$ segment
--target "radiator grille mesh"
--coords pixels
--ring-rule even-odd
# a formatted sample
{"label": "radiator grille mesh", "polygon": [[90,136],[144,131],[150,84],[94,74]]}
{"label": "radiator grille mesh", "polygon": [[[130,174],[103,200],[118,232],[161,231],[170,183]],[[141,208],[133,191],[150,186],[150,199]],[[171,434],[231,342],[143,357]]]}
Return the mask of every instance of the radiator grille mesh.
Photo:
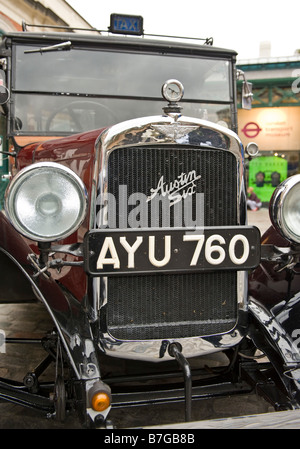
{"label": "radiator grille mesh", "polygon": [[[212,272],[197,274],[167,274],[136,276],[124,276],[108,278],[107,328],[115,338],[122,340],[138,340],[175,338],[216,334],[227,332],[233,328],[237,317],[236,272]],[[140,147],[114,150],[111,154],[108,163],[108,192],[113,194],[117,200],[117,211],[120,205],[119,185],[126,185],[126,200],[135,192],[141,192],[148,196],[151,188],[155,188],[160,178],[164,175],[164,182],[169,185],[182,173],[187,173],[193,170],[202,177],[196,184],[196,193],[202,193],[204,200],[204,219],[202,223],[206,226],[224,226],[237,224],[237,211],[235,198],[237,198],[237,167],[235,157],[228,151],[211,149],[175,148]],[[115,227],[124,227],[124,217],[119,216]],[[196,218],[196,195],[193,195],[193,217]],[[151,226],[151,213],[149,208],[148,225]],[[171,216],[170,227],[174,226],[174,216]],[[162,226],[163,217],[160,217],[159,226]]]}
{"label": "radiator grille mesh", "polygon": [[[196,183],[195,192],[204,194],[204,225],[209,226],[218,226],[233,225],[237,222],[235,197],[237,199],[236,184],[237,168],[235,158],[231,152],[211,149],[210,150],[167,148],[162,149],[146,148],[127,148],[113,151],[109,158],[108,170],[109,178],[108,191],[114,195],[117,200],[117,210],[119,210],[119,185],[126,185],[127,200],[133,193],[140,192],[146,195],[150,195],[151,188],[156,188],[162,175],[165,184],[170,185],[182,173],[188,173],[194,170],[197,175],[201,175],[201,179]],[[124,227],[120,220],[116,222],[116,227]],[[196,195],[193,195],[194,211],[196,207]],[[149,203],[149,226],[151,225],[150,218],[150,210],[151,204]]]}
{"label": "radiator grille mesh", "polygon": [[117,338],[122,340],[159,339],[216,334],[228,331],[234,327],[236,314],[235,283],[232,273],[216,273],[180,275],[154,275],[150,276],[122,277],[109,283],[109,296],[108,319],[110,332]]}

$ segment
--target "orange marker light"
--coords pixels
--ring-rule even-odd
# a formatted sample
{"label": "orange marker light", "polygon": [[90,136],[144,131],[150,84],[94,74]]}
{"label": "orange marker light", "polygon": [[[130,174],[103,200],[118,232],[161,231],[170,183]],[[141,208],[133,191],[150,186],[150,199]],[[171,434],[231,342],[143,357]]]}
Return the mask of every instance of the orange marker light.
{"label": "orange marker light", "polygon": [[107,393],[103,392],[98,392],[93,395],[91,403],[93,410],[100,412],[106,410],[110,405],[110,397]]}

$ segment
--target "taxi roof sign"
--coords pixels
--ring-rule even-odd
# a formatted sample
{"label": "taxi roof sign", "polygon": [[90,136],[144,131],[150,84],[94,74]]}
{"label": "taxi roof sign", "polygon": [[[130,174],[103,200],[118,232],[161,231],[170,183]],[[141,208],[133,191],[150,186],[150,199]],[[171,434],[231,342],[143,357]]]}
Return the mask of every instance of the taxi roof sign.
{"label": "taxi roof sign", "polygon": [[143,16],[135,16],[119,14],[111,14],[110,19],[110,24],[109,31],[116,34],[142,35],[143,35]]}

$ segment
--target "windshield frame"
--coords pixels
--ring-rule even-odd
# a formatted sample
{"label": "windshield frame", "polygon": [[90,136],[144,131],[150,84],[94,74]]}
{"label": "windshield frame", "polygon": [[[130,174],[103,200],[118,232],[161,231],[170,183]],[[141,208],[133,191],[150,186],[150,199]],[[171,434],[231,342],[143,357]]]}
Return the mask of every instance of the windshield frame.
{"label": "windshield frame", "polygon": [[[157,114],[161,113],[161,107],[163,103],[159,91],[155,97],[151,96],[121,95],[92,94],[55,91],[44,92],[37,90],[24,91],[16,88],[16,47],[21,45],[25,46],[29,44],[34,49],[38,49],[71,39],[73,50],[93,50],[110,52],[118,52],[127,53],[172,56],[184,58],[206,58],[210,60],[219,60],[228,62],[229,99],[225,101],[217,100],[204,100],[192,98],[183,98],[181,105],[183,109],[183,115],[187,115],[184,110],[185,106],[189,104],[199,104],[224,105],[224,107],[228,107],[231,120],[231,129],[236,130],[236,100],[235,73],[234,69],[236,57],[236,53],[230,50],[224,50],[202,45],[194,45],[182,43],[169,43],[154,40],[131,38],[127,39],[121,38],[82,38],[71,36],[63,36],[59,34],[60,40],[55,36],[51,35],[51,39],[41,39],[37,39],[37,36],[20,36],[11,40],[12,58],[11,99],[9,105],[9,112],[10,116],[8,133],[15,136],[30,135],[44,136],[59,135],[68,135],[79,132],[76,129],[74,132],[66,131],[61,132],[55,131],[47,131],[39,132],[17,129],[14,118],[15,114],[15,102],[16,96],[24,94],[37,95],[59,96],[68,95],[69,98],[80,99],[107,99],[138,100],[146,102],[156,101],[158,106],[157,109]],[[137,107],[136,117],[139,115]],[[103,126],[100,122],[99,128]],[[154,115],[150,113],[148,115]]]}

